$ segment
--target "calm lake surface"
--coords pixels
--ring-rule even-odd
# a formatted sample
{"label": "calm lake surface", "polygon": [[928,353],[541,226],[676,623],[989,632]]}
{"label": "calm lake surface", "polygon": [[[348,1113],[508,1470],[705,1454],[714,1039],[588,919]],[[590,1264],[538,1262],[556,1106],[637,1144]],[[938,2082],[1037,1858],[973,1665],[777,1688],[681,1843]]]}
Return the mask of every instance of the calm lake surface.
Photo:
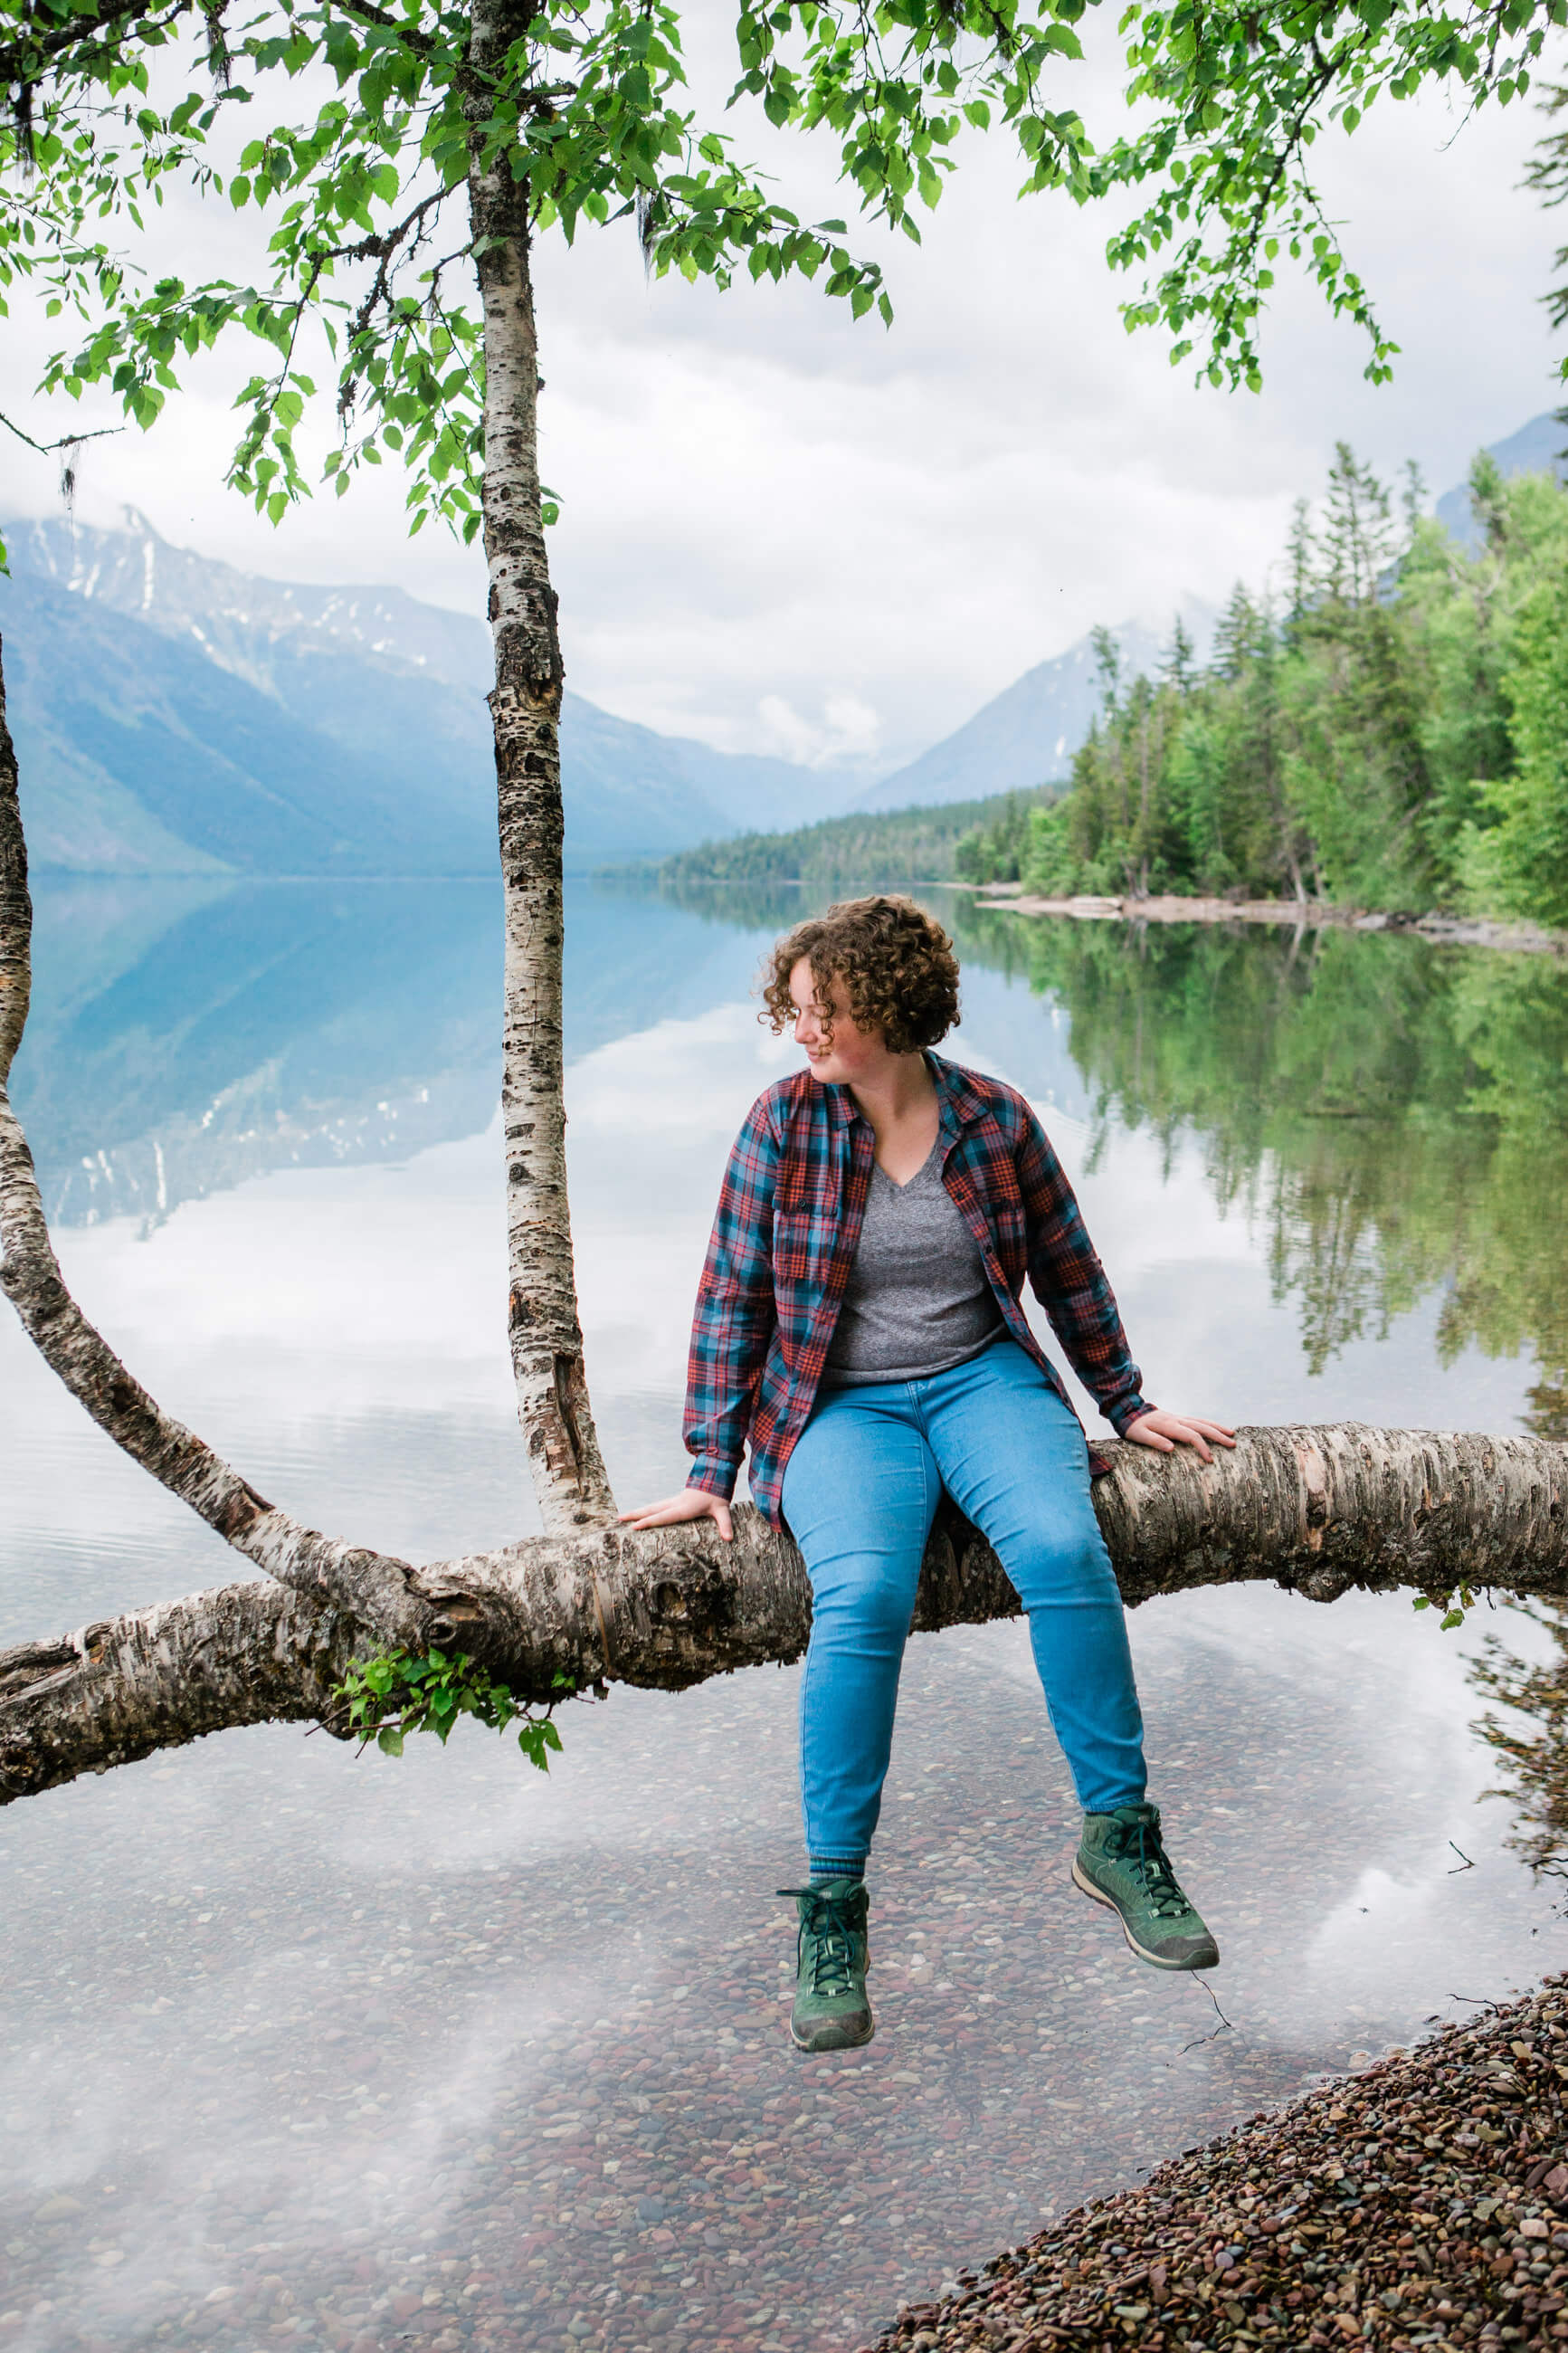
{"label": "calm lake surface", "polygon": [[[1153,1770],[1178,1861],[1223,1945],[1215,1990],[1142,1968],[1065,1878],[1076,1819],[1018,1624],[913,1642],[872,1890],[877,2040],[865,2052],[803,2061],[784,2031],[793,1954],[795,1671],[758,1670],[676,1699],[626,1692],[565,1712],[565,1753],[547,1779],[473,1727],[392,1761],[281,1726],[231,1734],[0,1813],[0,2347],[61,2348],[740,2348],[774,2353],[862,2344],[901,2302],[1301,2086],[1565,1965],[1559,1879],[1530,1872],[1521,1847],[1549,1834],[1478,1729],[1506,1653],[1550,1667],[1556,1629],[1483,1605],[1456,1634],[1398,1597],[1311,1604],[1259,1587],[1149,1604],[1131,1620]],[[161,1398],[300,1517],[419,1558],[494,1542],[534,1525],[507,1366],[498,1091],[499,901],[485,885],[80,885],[39,891],[37,1005],[16,1084],[67,1271],[84,1306]],[[1568,976],[1549,961],[1443,951],[1409,938],[1149,932],[981,915],[939,893],[965,954],[964,1025],[950,1050],[1032,1097],[1076,1181],[1154,1398],[1239,1421],[1341,1419],[1568,1435]],[[679,1405],[689,1310],[722,1161],[745,1107],[794,1057],[757,1026],[749,984],[794,902],[670,902],[580,883],[569,903],[569,1140],[588,1368],[614,1479],[628,1502],[680,1483]],[[5,1319],[0,1325],[0,1640],[37,1635],[231,1576],[234,1556],[112,1450]]]}

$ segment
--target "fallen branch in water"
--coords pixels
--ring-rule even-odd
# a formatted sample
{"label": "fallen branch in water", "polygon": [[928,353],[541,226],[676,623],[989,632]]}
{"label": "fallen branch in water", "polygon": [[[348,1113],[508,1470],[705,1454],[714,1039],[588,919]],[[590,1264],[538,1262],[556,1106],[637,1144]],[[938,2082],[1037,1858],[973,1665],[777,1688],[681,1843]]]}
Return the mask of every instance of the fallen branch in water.
{"label": "fallen branch in water", "polygon": [[[1544,1597],[1568,1597],[1568,1448],[1553,1441],[1338,1426],[1247,1430],[1211,1464],[1127,1445],[1107,1445],[1114,1467],[1094,1493],[1123,1596],[1131,1604],[1200,1587],[1263,1580],[1323,1602],[1355,1588],[1446,1592],[1459,1584]],[[611,1681],[674,1692],[738,1668],[799,1657],[810,1630],[810,1588],[795,1546],[742,1506],[729,1547],[708,1524],[638,1535],[616,1529],[538,1538],[405,1571],[409,1602],[439,1644],[470,1653],[521,1699],[547,1705],[568,1680],[579,1689]],[[0,1651],[0,1796],[19,1797],[231,1725],[276,1718],[332,1718],[329,1694],[351,1658],[376,1646],[374,1629],[338,1605],[279,1587],[246,1583],[105,1622],[66,1639]],[[992,1551],[957,1514],[943,1511],[928,1548],[913,1625],[922,1631],[1016,1615],[1016,1597]]]}

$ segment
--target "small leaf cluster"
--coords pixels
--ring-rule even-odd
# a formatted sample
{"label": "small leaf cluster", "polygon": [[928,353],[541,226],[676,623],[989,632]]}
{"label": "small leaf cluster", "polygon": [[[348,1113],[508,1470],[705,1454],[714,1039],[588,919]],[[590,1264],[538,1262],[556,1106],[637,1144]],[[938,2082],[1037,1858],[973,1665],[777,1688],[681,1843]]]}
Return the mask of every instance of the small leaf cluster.
{"label": "small leaf cluster", "polygon": [[[458,1720],[466,1715],[500,1733],[517,1726],[519,1748],[539,1770],[548,1771],[549,1753],[562,1751],[562,1740],[552,1719],[554,1701],[542,1712],[529,1705],[467,1653],[450,1656],[436,1648],[421,1655],[402,1649],[352,1663],[342,1684],[332,1691],[352,1732],[367,1746],[373,1740],[384,1754],[400,1756],[409,1733],[432,1732],[444,1746]],[[562,1697],[569,1696],[576,1688],[570,1678],[559,1674],[553,1679]]]}
{"label": "small leaf cluster", "polygon": [[1415,1597],[1412,1607],[1418,1611],[1436,1607],[1443,1612],[1440,1621],[1440,1630],[1447,1631],[1456,1630],[1465,1622],[1466,1613],[1476,1606],[1474,1591],[1467,1585],[1461,1584],[1454,1588]]}
{"label": "small leaf cluster", "polygon": [[894,0],[876,10],[824,0],[796,5],[742,0],[736,29],[742,73],[734,94],[757,97],[772,122],[826,131],[838,142],[841,176],[859,192],[862,209],[920,242],[912,202],[934,208],[955,160],[949,151],[965,126],[985,132],[994,121],[1011,126],[1030,168],[1030,187],[1065,187],[1081,198],[1089,193],[1087,133],[1078,111],[1046,104],[1045,83],[1051,68],[1083,56],[1074,26],[1085,12],[1086,0],[1048,0],[1033,15],[1012,0],[996,5],[931,5],[931,0]]}

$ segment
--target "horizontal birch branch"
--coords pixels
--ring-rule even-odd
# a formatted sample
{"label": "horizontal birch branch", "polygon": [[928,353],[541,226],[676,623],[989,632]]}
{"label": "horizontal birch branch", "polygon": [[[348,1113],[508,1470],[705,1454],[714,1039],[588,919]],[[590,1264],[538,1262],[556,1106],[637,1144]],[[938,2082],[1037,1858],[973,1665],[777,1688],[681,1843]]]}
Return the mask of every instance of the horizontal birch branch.
{"label": "horizontal birch branch", "polygon": [[[1113,1469],[1095,1487],[1096,1508],[1128,1603],[1205,1587],[1260,1580],[1326,1602],[1354,1588],[1445,1595],[1459,1586],[1568,1599],[1568,1445],[1533,1439],[1345,1426],[1246,1429],[1211,1464],[1126,1444],[1107,1445]],[[795,1543],[742,1506],[731,1546],[707,1523],[642,1534],[618,1530],[540,1538],[407,1571],[412,1604],[433,1641],[471,1652],[524,1699],[548,1703],[563,1675],[580,1689],[614,1681],[673,1693],[742,1667],[797,1659],[810,1636],[810,1585]],[[331,1696],[349,1661],[379,1647],[373,1629],[341,1604],[270,1581],[232,1585],[0,1653],[0,1802],[31,1794],[235,1725],[308,1719],[342,1730]],[[994,1553],[950,1506],[942,1507],[927,1550],[912,1627],[924,1632],[1016,1615],[1018,1600]]]}

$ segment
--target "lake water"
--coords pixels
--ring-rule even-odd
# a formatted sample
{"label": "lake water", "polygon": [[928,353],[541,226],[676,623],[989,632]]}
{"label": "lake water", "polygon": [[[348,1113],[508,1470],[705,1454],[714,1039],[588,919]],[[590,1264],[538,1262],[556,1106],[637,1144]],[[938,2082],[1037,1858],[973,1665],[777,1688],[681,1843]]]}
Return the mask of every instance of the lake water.
{"label": "lake water", "polygon": [[[1543,1669],[1558,1658],[1554,1629],[1484,1606],[1455,1634],[1398,1596],[1315,1606],[1258,1587],[1148,1604],[1131,1619],[1153,1770],[1179,1864],[1221,1937],[1215,1989],[1143,1969],[1065,1880],[1075,1817],[1017,1624],[914,1641],[872,1887],[877,2041],[864,2052],[803,2061],[784,2035],[797,1870],[792,1669],[570,1708],[549,1779],[474,1727],[391,1761],[282,1726],[231,1734],[0,1814],[0,2347],[260,2348],[856,2347],[897,2308],[1067,2209],[1315,2080],[1564,1965],[1558,1880],[1526,1869],[1521,1842],[1552,1839],[1479,1734],[1491,1641]],[[80,886],[39,891],[37,1008],[16,1082],[67,1271],[85,1307],[158,1396],[301,1518],[421,1558],[492,1543],[534,1525],[507,1364],[497,1087],[498,900],[481,885]],[[964,1021],[952,1051],[1018,1084],[1041,1109],[1082,1198],[1153,1397],[1238,1421],[1347,1419],[1565,1434],[1568,980],[1552,963],[1443,952],[1410,939],[1149,932],[984,916],[940,893],[965,953]],[[685,1326],[724,1152],[752,1097],[793,1059],[756,1024],[751,978],[793,902],[673,903],[581,883],[569,903],[569,1143],[588,1368],[613,1478],[624,1501],[679,1485]],[[233,1556],[90,1427],[7,1320],[0,1325],[0,1640],[39,1634],[231,1576]]]}

